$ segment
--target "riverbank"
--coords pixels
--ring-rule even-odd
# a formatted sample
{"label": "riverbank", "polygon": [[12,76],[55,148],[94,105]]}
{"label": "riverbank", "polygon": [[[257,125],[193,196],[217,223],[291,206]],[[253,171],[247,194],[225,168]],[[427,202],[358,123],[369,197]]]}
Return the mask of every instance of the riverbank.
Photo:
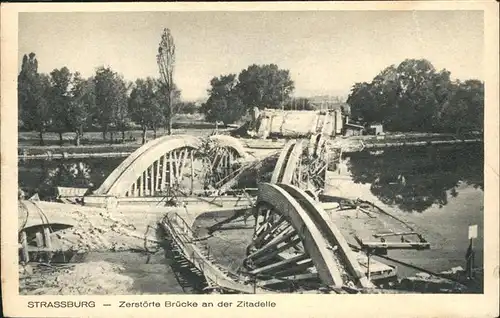
{"label": "riverbank", "polygon": [[[131,153],[142,145],[142,132],[138,131],[128,131],[125,136],[125,140],[121,140],[121,133],[120,138],[116,138],[112,141],[102,139],[102,134],[97,132],[90,132],[86,134],[81,145],[77,146],[73,143],[74,137],[72,133],[66,133],[63,137],[63,145],[59,144],[59,140],[51,138],[45,142],[45,145],[39,145],[39,139],[31,132],[20,132],[18,139],[18,156],[41,155],[49,152],[53,154],[61,154],[65,153],[72,154],[83,154],[87,153],[91,154],[102,153]],[[172,135],[180,135],[187,134],[197,136],[209,136],[214,130],[213,126],[210,128],[183,128],[173,129]],[[146,134],[146,142],[155,138],[151,131]],[[165,135],[165,132],[159,130],[157,137]],[[226,129],[218,129],[221,133],[225,133]]]}
{"label": "riverbank", "polygon": [[121,252],[111,252],[92,252],[80,255],[75,263],[63,264],[49,264],[31,263],[27,265],[19,265],[19,291],[21,295],[115,295],[180,294],[191,293],[178,283],[176,276],[168,264],[163,251],[153,254],[127,251]]}
{"label": "riverbank", "polygon": [[[96,159],[100,158],[119,159],[123,160],[136,150],[143,145],[138,141],[129,141],[124,143],[114,144],[106,144],[84,145],[79,146],[69,145],[58,146],[52,145],[43,146],[25,145],[19,144],[18,149],[18,160],[24,161],[41,160],[61,160]],[[281,150],[287,140],[262,140],[241,138],[237,139],[249,154],[262,158],[271,153]],[[211,134],[208,132],[200,133],[200,137],[207,137]],[[218,134],[226,134],[227,130],[220,130]],[[174,135],[179,135],[180,133],[174,132]]]}

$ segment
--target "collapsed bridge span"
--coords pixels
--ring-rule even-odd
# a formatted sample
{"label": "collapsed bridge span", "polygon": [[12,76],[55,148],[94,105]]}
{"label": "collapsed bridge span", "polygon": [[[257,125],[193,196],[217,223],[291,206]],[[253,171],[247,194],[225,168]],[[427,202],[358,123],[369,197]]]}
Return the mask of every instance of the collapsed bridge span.
{"label": "collapsed bridge span", "polygon": [[356,258],[342,235],[328,219],[325,211],[304,192],[295,186],[282,184],[276,185],[264,183],[260,185],[256,206],[252,209],[234,211],[242,217],[246,217],[254,222],[254,232],[251,243],[247,248],[247,256],[236,270],[225,268],[220,265],[210,252],[210,247],[204,243],[203,237],[199,237],[188,222],[177,212],[168,213],[160,223],[169,238],[184,257],[201,271],[210,285],[215,285],[224,292],[255,293],[280,292],[284,290],[294,292],[310,292],[325,288],[331,291],[341,293],[348,289],[370,289],[375,286],[367,280]]}

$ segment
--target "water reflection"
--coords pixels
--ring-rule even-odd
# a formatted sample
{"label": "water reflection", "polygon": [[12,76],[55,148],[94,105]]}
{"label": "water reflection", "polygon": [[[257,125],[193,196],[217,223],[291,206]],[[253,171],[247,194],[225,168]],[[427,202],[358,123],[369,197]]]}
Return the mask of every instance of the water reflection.
{"label": "water reflection", "polygon": [[[415,211],[422,212],[434,204],[444,207],[448,202],[447,191],[453,196],[457,196],[459,183],[467,183],[483,190],[483,144],[478,145],[403,148],[399,149],[387,149],[383,151],[353,153],[348,155],[348,166],[354,182],[371,184],[371,192],[387,205],[395,205],[405,211]],[[19,185],[28,197],[38,192],[42,199],[49,199],[54,197],[57,186],[97,188],[105,179],[119,164],[124,158],[94,158],[81,160],[28,160],[19,162]],[[276,161],[276,155],[256,170],[249,173],[243,177],[237,186],[244,187],[256,187],[256,179],[262,181],[269,181]]]}
{"label": "water reflection", "polygon": [[394,205],[405,211],[415,211],[422,212],[434,204],[442,207],[448,203],[447,190],[455,198],[458,194],[457,189],[461,182],[483,189],[484,185],[483,170],[484,157],[483,152],[483,144],[478,145],[434,147],[422,147],[391,149],[375,152],[364,152],[349,154],[348,166],[354,182],[371,184],[371,192],[385,204]]}
{"label": "water reflection", "polygon": [[18,170],[19,186],[24,193],[25,198],[38,193],[41,199],[46,200],[55,199],[57,186],[66,187],[78,187],[96,189],[105,179],[119,164],[124,158],[116,158],[96,159],[75,160],[48,160],[40,159],[20,161]]}

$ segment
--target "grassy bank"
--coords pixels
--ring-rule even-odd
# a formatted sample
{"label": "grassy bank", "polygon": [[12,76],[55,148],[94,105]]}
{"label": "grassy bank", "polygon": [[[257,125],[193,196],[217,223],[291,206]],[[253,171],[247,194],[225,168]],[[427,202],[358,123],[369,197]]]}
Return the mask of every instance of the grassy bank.
{"label": "grassy bank", "polygon": [[[126,131],[123,140],[121,132],[114,132],[112,141],[109,133],[104,141],[102,132],[85,132],[82,137],[80,146],[74,146],[75,132],[68,132],[63,134],[63,140],[61,145],[58,133],[53,132],[47,132],[43,134],[44,146],[40,145],[39,133],[35,132],[18,132],[18,155],[40,155],[49,152],[59,154],[66,152],[71,154],[98,153],[130,153],[142,145],[142,131],[138,129]],[[173,129],[172,133],[175,135],[187,134],[201,137],[210,135],[216,128],[215,124],[206,122],[199,118],[189,118],[185,116],[173,122]],[[146,134],[146,141],[154,139],[155,135],[153,131],[148,130]],[[156,137],[167,135],[165,129],[161,128],[156,133]],[[222,132],[229,129],[217,129]]]}
{"label": "grassy bank", "polygon": [[[186,115],[179,115],[173,120],[172,127],[176,134],[189,133],[198,134],[207,131],[211,131],[216,128],[214,123],[206,122],[200,114]],[[140,127],[133,127],[125,132],[124,141],[122,141],[122,131],[113,131],[113,135],[114,143],[140,143],[142,138],[142,132]],[[82,145],[107,145],[111,144],[110,139],[111,136],[109,132],[106,137],[107,140],[103,140],[102,132],[98,131],[85,131],[81,139]],[[22,131],[18,133],[18,141],[20,146],[40,146],[40,142],[39,133],[35,131]],[[45,146],[61,146],[58,132],[44,132],[43,135]],[[76,136],[75,132],[65,132],[63,135],[63,146],[73,145]],[[152,130],[148,130],[146,135],[148,140],[154,137],[154,133]],[[160,127],[157,131],[158,136],[165,134],[165,130]]]}

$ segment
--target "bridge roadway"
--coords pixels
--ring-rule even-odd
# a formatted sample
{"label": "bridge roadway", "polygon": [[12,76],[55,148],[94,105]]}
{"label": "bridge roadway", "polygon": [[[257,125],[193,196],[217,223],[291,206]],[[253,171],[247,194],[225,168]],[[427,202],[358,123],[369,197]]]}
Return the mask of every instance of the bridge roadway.
{"label": "bridge roadway", "polygon": [[209,250],[197,240],[192,228],[180,215],[175,212],[170,212],[163,220],[160,224],[167,233],[172,241],[172,245],[190,262],[199,270],[203,273],[210,285],[223,290],[248,294],[259,293],[273,293],[272,291],[261,288],[244,280],[244,278],[230,272],[218,264],[210,254]]}

